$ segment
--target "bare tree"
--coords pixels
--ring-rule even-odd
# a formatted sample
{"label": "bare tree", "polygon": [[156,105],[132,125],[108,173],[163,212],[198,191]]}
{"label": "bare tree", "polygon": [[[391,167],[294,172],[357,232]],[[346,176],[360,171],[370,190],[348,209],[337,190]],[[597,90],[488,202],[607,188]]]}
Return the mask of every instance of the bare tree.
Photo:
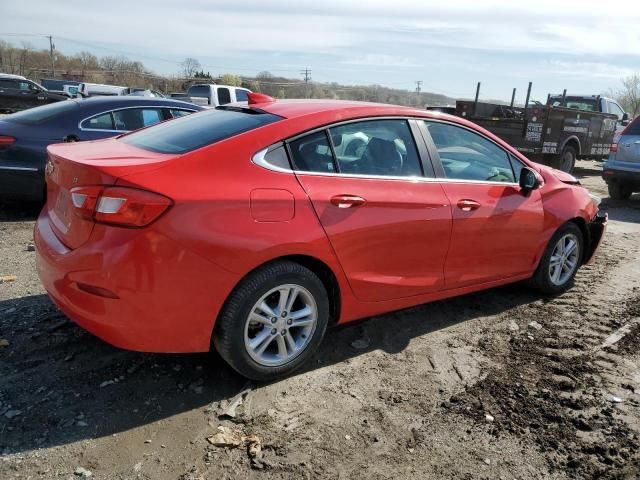
{"label": "bare tree", "polygon": [[81,51],[79,54],[75,55],[74,59],[80,63],[81,67],[81,74],[83,81],[85,78],[87,70],[97,70],[99,66],[99,62],[97,57],[89,52],[85,51]]}
{"label": "bare tree", "polygon": [[193,78],[197,72],[201,69],[201,64],[196,58],[188,57],[182,62],[180,64],[184,78]]}
{"label": "bare tree", "polygon": [[635,73],[622,80],[623,87],[621,91],[622,96],[621,98],[622,106],[634,117],[640,113],[640,74]]}
{"label": "bare tree", "polygon": [[621,107],[633,117],[637,116],[640,112],[640,73],[635,73],[626,77],[621,80],[622,86],[621,88],[610,88],[605,94],[606,96],[614,98],[619,103]]}

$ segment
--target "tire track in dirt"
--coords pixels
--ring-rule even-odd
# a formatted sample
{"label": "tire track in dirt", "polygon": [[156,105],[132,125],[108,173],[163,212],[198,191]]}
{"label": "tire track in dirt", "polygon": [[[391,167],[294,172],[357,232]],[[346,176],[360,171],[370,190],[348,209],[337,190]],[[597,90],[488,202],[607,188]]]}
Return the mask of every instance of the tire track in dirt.
{"label": "tire track in dirt", "polygon": [[[497,412],[495,436],[510,434],[522,438],[532,437],[548,463],[549,473],[564,472],[576,478],[624,478],[635,479],[640,477],[640,426],[637,419],[639,396],[622,399],[610,393],[622,385],[630,385],[629,376],[638,371],[638,362],[630,361],[627,354],[638,348],[637,337],[640,328],[621,340],[616,349],[601,352],[595,351],[612,333],[637,316],[640,294],[634,287],[635,265],[640,258],[638,246],[618,246],[613,242],[606,242],[595,264],[581,270],[572,289],[555,299],[544,299],[517,308],[507,314],[505,319],[516,317],[521,328],[510,340],[509,348],[495,363],[505,363],[503,368],[493,370],[484,379],[451,398],[453,410],[478,422],[485,422],[486,412]],[[601,286],[611,284],[614,278],[631,280],[625,287],[615,290]],[[608,306],[608,311],[593,307]],[[537,322],[536,328],[531,328],[531,322]]]}

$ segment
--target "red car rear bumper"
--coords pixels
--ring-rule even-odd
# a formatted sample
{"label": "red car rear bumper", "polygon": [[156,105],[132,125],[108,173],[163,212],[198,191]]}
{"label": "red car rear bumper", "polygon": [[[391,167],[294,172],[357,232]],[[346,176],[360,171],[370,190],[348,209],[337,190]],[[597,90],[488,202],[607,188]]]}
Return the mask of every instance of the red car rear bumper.
{"label": "red car rear bumper", "polygon": [[[165,237],[142,230],[105,228],[97,225],[92,233],[92,241],[74,250],[68,249],[56,236],[50,226],[46,207],[38,219],[34,233],[37,255],[37,267],[39,276],[50,297],[67,316],[82,327],[112,345],[129,350],[153,352],[201,352],[209,350],[213,325],[224,300],[239,278],[186,250],[180,245]],[[114,293],[118,298],[110,298],[83,290],[83,285]],[[188,283],[184,282],[185,277],[193,280]]]}

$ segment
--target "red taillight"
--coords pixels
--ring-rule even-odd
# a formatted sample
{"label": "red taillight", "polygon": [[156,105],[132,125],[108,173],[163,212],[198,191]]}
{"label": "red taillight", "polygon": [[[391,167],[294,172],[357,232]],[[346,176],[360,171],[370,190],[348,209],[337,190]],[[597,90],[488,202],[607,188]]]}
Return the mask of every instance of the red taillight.
{"label": "red taillight", "polygon": [[14,137],[8,136],[0,136],[0,146],[6,146],[10,145],[14,143],[16,139]]}
{"label": "red taillight", "polygon": [[612,143],[610,147],[610,152],[614,153],[617,152],[618,146],[618,144],[616,143]]}
{"label": "red taillight", "polygon": [[78,215],[84,218],[91,219],[96,222],[129,227],[143,227],[149,225],[164,213],[173,203],[170,199],[159,194],[133,188],[115,187],[88,186],[74,188],[70,191],[72,203]]}

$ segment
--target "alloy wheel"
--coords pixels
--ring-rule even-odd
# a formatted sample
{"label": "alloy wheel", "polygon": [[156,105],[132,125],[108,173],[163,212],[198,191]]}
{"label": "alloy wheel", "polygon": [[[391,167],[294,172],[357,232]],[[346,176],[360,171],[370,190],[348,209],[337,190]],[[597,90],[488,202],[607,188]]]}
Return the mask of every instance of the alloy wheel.
{"label": "alloy wheel", "polygon": [[244,342],[246,350],[250,357],[260,365],[274,367],[286,364],[302,353],[308,345],[314,333],[318,319],[318,310],[316,302],[309,290],[299,285],[293,284],[284,284],[270,290],[254,304],[245,323],[244,334]]}
{"label": "alloy wheel", "polygon": [[564,285],[573,275],[578,266],[579,260],[579,242],[577,237],[573,233],[568,233],[559,239],[554,248],[549,263],[549,276],[550,280],[554,285],[559,286]]}

